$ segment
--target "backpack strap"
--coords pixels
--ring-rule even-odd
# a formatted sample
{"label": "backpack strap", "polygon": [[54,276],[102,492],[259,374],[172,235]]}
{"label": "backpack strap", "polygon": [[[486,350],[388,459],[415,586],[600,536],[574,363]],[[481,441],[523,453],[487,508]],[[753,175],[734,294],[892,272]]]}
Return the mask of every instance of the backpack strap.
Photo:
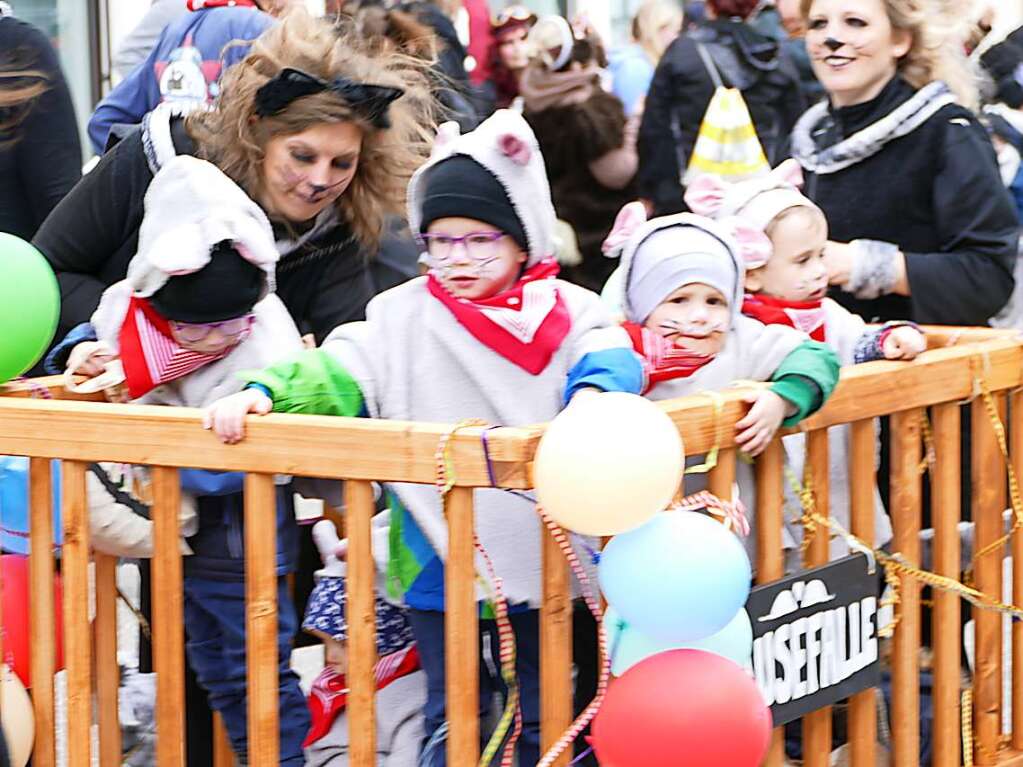
{"label": "backpack strap", "polygon": [[719,71],[704,43],[696,42],[697,50],[710,77],[716,89],[725,87]]}

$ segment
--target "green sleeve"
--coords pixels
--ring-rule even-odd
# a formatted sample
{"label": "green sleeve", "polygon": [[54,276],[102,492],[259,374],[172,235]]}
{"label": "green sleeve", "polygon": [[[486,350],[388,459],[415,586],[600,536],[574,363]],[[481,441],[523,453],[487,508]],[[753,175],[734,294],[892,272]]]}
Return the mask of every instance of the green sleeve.
{"label": "green sleeve", "polygon": [[771,390],[794,405],[798,411],[783,422],[783,426],[792,426],[820,409],[832,393],[838,381],[840,367],[836,352],[825,344],[809,340],[800,345],[784,358],[772,377]]}
{"label": "green sleeve", "polygon": [[274,412],[330,415],[355,417],[361,414],[364,408],[363,394],[356,380],[329,354],[319,349],[305,351],[288,361],[277,364],[259,371],[246,371],[241,374],[248,384],[255,384],[268,390],[272,400]]}

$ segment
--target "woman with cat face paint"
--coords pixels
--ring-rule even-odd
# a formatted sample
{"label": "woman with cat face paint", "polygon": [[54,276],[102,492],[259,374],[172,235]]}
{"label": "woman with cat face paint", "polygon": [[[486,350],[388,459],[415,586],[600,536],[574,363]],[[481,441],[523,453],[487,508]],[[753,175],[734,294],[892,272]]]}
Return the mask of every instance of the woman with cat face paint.
{"label": "woman with cat face paint", "polygon": [[42,226],[34,242],[56,271],[63,297],[58,339],[90,318],[105,287],[123,278],[129,261],[136,251],[144,197],[155,173],[179,153],[207,160],[238,184],[271,220],[280,257],[276,272],[277,292],[302,333],[321,340],[337,325],[362,318],[366,303],[377,290],[370,270],[389,216],[404,216],[404,189],[411,172],[428,156],[433,103],[425,77],[426,67],[397,54],[370,51],[354,31],[315,19],[298,9],[257,39],[248,55],[225,74],[220,97],[212,109],[180,117],[161,107],[147,115],[139,129],[122,139],[69,194]]}
{"label": "woman with cat face paint", "polygon": [[793,132],[792,150],[806,173],[806,193],[826,213],[832,235],[825,254],[834,298],[868,320],[913,320],[920,323],[983,325],[1003,307],[1012,292],[1017,227],[1011,200],[1001,183],[996,158],[989,139],[971,111],[976,98],[958,37],[939,38],[940,9],[927,0],[802,0],[807,45],[816,76],[827,91],[828,100],[808,110]]}

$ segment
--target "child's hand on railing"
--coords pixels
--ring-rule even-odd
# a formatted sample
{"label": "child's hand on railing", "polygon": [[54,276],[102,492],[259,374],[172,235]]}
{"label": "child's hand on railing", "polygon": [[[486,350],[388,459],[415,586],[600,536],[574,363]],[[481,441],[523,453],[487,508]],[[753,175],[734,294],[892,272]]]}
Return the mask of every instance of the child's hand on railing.
{"label": "child's hand on railing", "polygon": [[890,329],[886,334],[882,343],[882,351],[886,360],[913,360],[927,348],[926,339],[923,333],[917,328],[911,325],[902,325]]}
{"label": "child's hand on railing", "polygon": [[203,417],[203,429],[212,429],[221,440],[228,444],[238,443],[245,435],[245,418],[249,413],[263,415],[272,412],[273,402],[264,392],[256,388],[248,388],[238,393],[218,400],[206,408]]}
{"label": "child's hand on railing", "polygon": [[770,443],[786,416],[796,413],[796,408],[781,396],[767,389],[763,389],[746,395],[743,400],[752,405],[748,413],[734,425],[737,431],[736,443],[742,451],[753,457],[759,455]]}

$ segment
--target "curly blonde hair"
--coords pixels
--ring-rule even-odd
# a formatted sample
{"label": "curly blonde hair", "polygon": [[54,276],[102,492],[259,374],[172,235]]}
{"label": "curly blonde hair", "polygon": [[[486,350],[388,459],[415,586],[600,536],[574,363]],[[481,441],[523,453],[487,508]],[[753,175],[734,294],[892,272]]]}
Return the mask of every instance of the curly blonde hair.
{"label": "curly blonde hair", "polygon": [[[968,61],[963,47],[967,31],[955,8],[957,0],[881,0],[893,29],[910,33],[912,42],[908,53],[899,60],[898,73],[916,89],[936,80],[946,82],[961,105],[975,110],[979,102],[978,76]],[[814,0],[801,0],[802,16],[807,19]]]}
{"label": "curly blonde hair", "polygon": [[[293,135],[321,123],[355,122],[363,131],[360,160],[349,187],[334,203],[361,243],[376,246],[387,214],[404,214],[406,185],[414,170],[427,159],[433,139],[437,110],[427,79],[428,63],[396,52],[368,47],[357,33],[351,18],[342,16],[334,23],[314,18],[299,7],[257,39],[244,59],[225,73],[219,98],[211,111],[191,113],[186,120],[187,132],[196,141],[199,156],[213,163],[255,198],[260,198],[264,183],[263,162],[268,141],[276,136]],[[390,128],[375,128],[335,92],[326,91],[295,100],[279,114],[260,118],[255,111],[256,91],[286,67],[295,68],[328,82],[340,76],[357,82],[403,88],[405,94],[389,107]]]}

